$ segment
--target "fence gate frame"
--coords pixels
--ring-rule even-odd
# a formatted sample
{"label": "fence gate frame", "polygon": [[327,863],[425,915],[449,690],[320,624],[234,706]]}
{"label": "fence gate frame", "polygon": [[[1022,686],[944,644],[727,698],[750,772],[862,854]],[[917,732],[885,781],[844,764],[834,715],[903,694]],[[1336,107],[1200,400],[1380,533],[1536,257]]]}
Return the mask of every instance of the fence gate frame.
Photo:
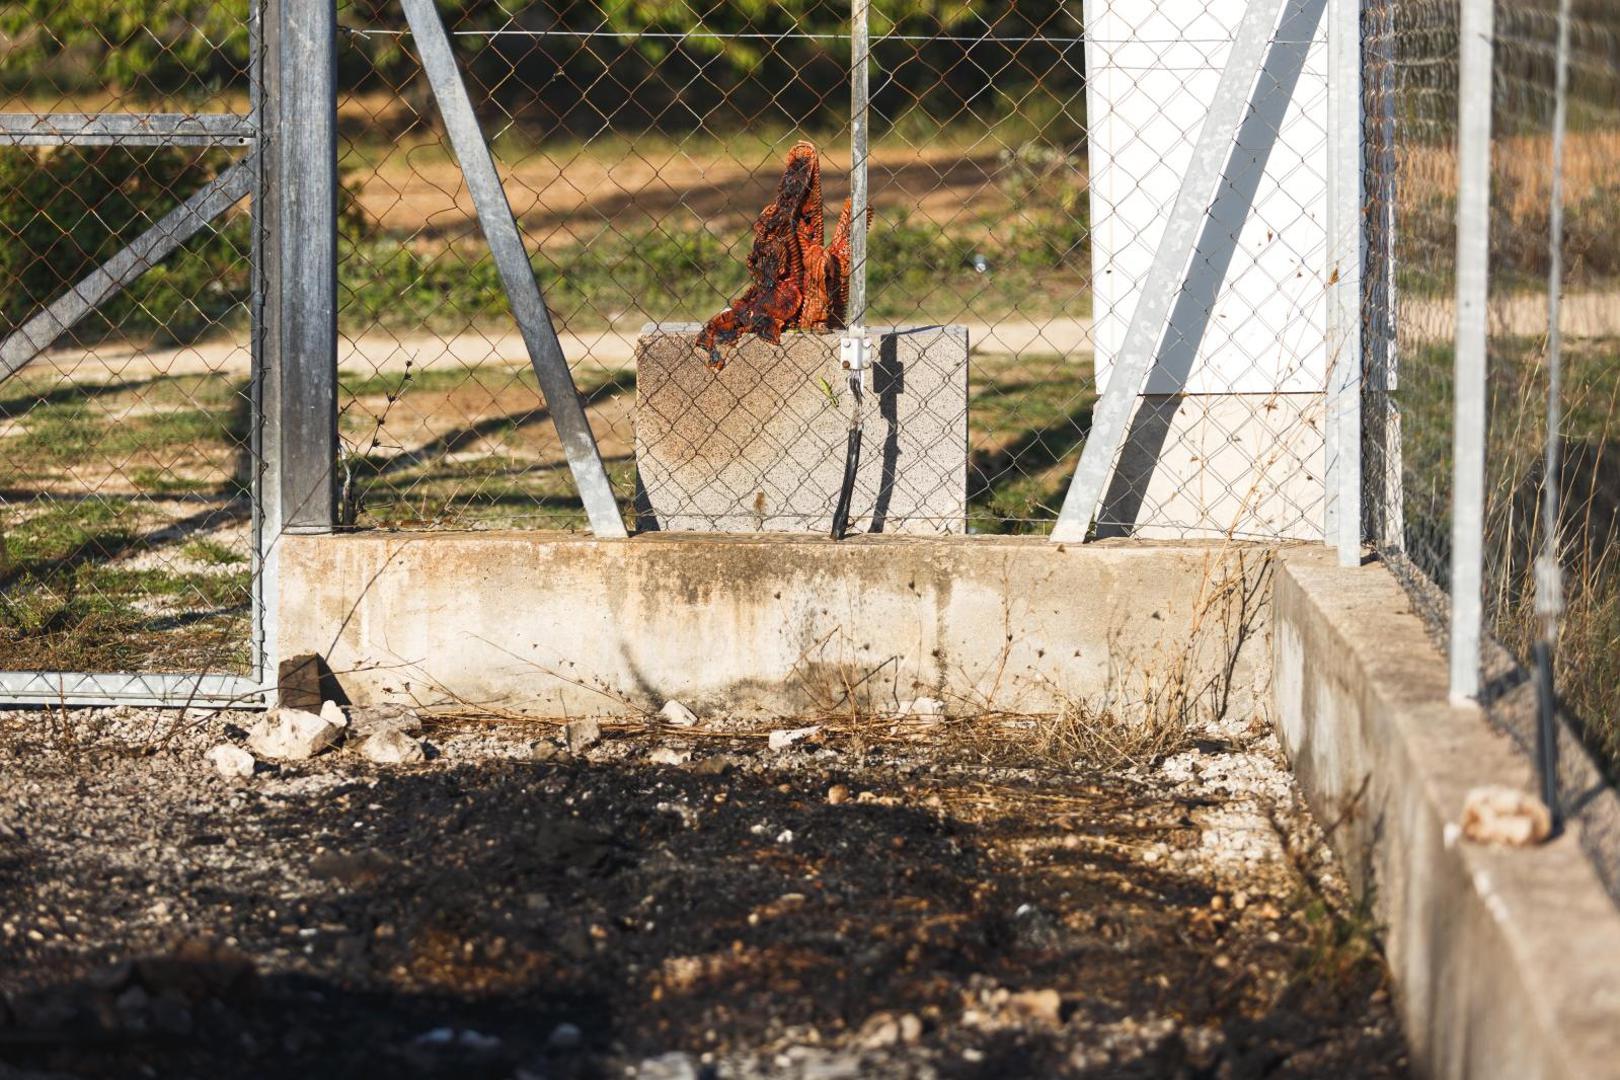
{"label": "fence gate frame", "polygon": [[247,675],[142,672],[0,671],[0,700],[13,705],[257,706],[267,704],[276,684],[275,621],[278,538],[283,532],[329,532],[336,521],[331,471],[336,449],[336,21],[333,0],[256,0],[249,8],[249,109],[248,113],[0,113],[0,146],[104,146],[245,148],[244,155],[0,342],[0,383],[28,365],[74,325],[245,198],[251,200],[249,334],[251,417],[251,665]]}

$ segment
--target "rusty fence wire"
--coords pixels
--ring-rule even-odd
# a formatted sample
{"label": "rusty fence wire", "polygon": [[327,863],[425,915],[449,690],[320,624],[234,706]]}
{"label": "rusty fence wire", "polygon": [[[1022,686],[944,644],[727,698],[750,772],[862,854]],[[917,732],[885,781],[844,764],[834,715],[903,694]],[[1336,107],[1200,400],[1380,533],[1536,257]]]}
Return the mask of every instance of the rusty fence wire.
{"label": "rusty fence wire", "polygon": [[[995,4],[942,16],[927,6],[882,0],[871,9],[867,322],[878,334],[859,484],[859,529],[1038,533],[1050,529],[1138,295],[1245,5],[1099,5],[1089,27],[1078,3]],[[619,499],[633,528],[822,529],[831,510],[852,402],[838,365],[836,318],[818,336],[788,325],[780,346],[749,335],[720,346],[718,374],[695,340],[701,325],[744,292],[755,226],[799,140],[816,146],[826,248],[851,185],[850,6],[812,1],[769,7],[440,5]],[[356,524],[396,528],[579,527],[583,517],[402,16],[392,3],[348,3],[340,7],[344,200],[340,368],[345,505]],[[1323,501],[1325,78],[1321,3],[1290,2],[1271,44],[1243,144],[1251,164],[1230,177],[1099,516],[1099,534],[1321,537]]]}
{"label": "rusty fence wire", "polygon": [[[257,170],[244,125],[253,105],[257,27],[247,1],[109,4],[98,0],[32,0],[0,6],[0,477],[0,671],[251,674],[261,640],[252,605],[257,558],[253,496],[258,471],[251,309],[256,287],[250,192]],[[150,125],[139,114],[182,115],[182,123]]]}

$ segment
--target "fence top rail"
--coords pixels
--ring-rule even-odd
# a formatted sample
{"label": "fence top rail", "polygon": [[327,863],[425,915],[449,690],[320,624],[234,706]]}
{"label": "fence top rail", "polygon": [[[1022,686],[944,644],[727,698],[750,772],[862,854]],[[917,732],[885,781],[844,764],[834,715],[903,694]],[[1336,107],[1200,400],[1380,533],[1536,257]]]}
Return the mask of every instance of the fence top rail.
{"label": "fence top rail", "polygon": [[[499,37],[633,40],[764,40],[773,41],[806,40],[846,41],[851,39],[850,32],[778,31],[657,31],[553,28],[546,29],[489,28],[449,31],[451,37],[491,38]],[[1233,36],[1159,38],[1141,37],[1124,38],[1077,35],[986,35],[873,33],[871,43],[891,42],[1008,45],[1030,44],[1095,45],[1228,45],[1234,41]],[[339,29],[349,35],[363,37],[407,37],[411,32],[405,27],[344,26]],[[1279,38],[1270,39],[1276,44],[1309,45],[1308,41]]]}

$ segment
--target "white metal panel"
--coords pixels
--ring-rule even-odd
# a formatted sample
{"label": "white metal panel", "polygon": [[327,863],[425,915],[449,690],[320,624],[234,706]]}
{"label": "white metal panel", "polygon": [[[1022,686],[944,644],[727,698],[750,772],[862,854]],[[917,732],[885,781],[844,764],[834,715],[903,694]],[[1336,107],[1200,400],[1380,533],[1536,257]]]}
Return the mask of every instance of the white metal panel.
{"label": "white metal panel", "polygon": [[[1205,242],[1230,247],[1230,262],[1220,274],[1222,251],[1201,250],[1188,292],[1183,294],[1145,391],[1149,394],[1323,392],[1326,381],[1325,227],[1326,185],[1326,61],[1321,20],[1300,18],[1307,8],[1320,12],[1321,0],[1289,0],[1278,37],[1285,47],[1290,25],[1315,26],[1296,88],[1267,93],[1268,73],[1261,74],[1260,111],[1246,128],[1239,161],[1265,159],[1251,213],[1246,221],[1217,203]],[[1244,10],[1246,0],[1212,0],[1208,3],[1146,5],[1119,0],[1092,0],[1087,6],[1087,48],[1094,289],[1094,336],[1099,390],[1111,371]]]}

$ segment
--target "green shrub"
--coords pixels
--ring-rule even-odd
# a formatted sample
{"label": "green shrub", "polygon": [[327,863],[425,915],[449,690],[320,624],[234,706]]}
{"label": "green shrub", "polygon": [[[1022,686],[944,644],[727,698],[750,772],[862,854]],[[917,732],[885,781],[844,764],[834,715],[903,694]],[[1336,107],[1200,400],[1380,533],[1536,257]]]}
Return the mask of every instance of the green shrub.
{"label": "green shrub", "polygon": [[[165,148],[67,147],[0,149],[0,325],[13,328],[113,255],[186,197],[217,175],[230,161],[224,153],[201,154]],[[250,224],[245,214],[234,211],[222,217],[81,322],[74,333],[93,339],[115,327],[171,341],[190,341],[238,308],[248,298]]]}

